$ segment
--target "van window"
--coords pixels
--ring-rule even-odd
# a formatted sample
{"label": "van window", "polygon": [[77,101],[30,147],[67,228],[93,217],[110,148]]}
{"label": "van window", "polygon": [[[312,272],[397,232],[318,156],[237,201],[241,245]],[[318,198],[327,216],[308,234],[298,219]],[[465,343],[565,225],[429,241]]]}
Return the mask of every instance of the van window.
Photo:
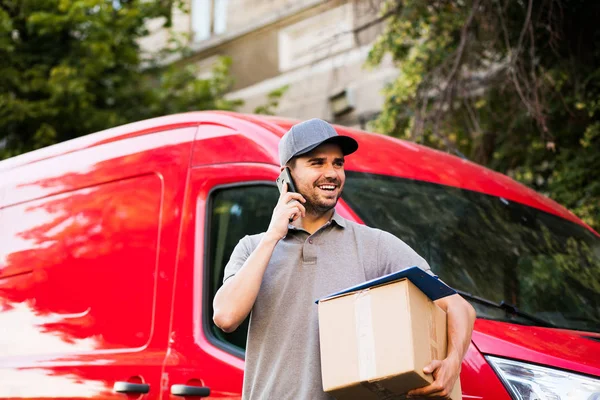
{"label": "van window", "polygon": [[0,355],[11,355],[85,352],[103,349],[137,348],[147,344],[150,338],[153,309],[162,183],[156,175],[148,175],[94,186],[2,208],[2,226],[0,230],[0,327],[11,326],[10,334],[0,335]]}
{"label": "van window", "polygon": [[[535,325],[543,324],[569,329],[600,332],[600,239],[584,227],[534,208],[501,198],[458,188],[387,176],[348,171],[343,198],[367,225],[386,230],[403,240],[428,261],[433,271],[451,286],[464,292],[465,297],[470,297],[479,317]],[[506,312],[505,308],[493,306],[502,302],[509,303],[528,315]]]}
{"label": "van window", "polygon": [[212,320],[213,311],[212,301],[223,280],[224,270],[234,248],[240,239],[247,235],[257,234],[266,231],[279,195],[276,187],[269,185],[249,185],[221,189],[214,191],[210,198],[208,244],[208,280],[208,297],[206,315],[212,317],[204,319],[209,325],[209,332],[219,341],[240,350],[245,350],[248,325],[248,319],[235,331],[231,333],[225,333],[215,326]]}

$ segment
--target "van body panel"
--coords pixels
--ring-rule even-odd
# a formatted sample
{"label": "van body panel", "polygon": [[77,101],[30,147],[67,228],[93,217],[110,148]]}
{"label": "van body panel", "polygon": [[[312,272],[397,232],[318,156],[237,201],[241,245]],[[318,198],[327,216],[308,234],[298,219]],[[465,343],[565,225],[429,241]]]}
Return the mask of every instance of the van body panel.
{"label": "van body panel", "polygon": [[[144,348],[150,340],[154,309],[160,209],[162,198],[162,181],[157,175],[153,174],[101,184],[4,208],[3,228],[0,234],[6,266],[0,270],[1,300],[5,309],[0,315],[0,326],[11,326],[13,335],[2,335],[3,357],[94,352],[100,350]],[[123,273],[123,259],[135,260],[139,273]],[[111,301],[107,302],[102,292],[110,290]]]}
{"label": "van body panel", "polygon": [[[155,118],[123,125],[73,139],[26,153],[0,161],[0,172],[9,171],[21,166],[56,157],[113,142],[119,142],[125,139],[149,135],[156,133],[171,131],[179,131],[180,129],[194,127],[198,125],[204,118],[204,113],[197,113],[181,114]],[[156,148],[155,138],[149,136],[143,141],[150,144],[150,148]]]}
{"label": "van body panel", "polygon": [[[81,398],[120,399],[126,395],[113,392],[114,382],[148,383],[151,391],[143,398],[158,399],[160,394],[161,370],[167,349],[173,282],[182,206],[196,126],[153,133],[82,149],[61,156],[30,163],[2,172],[1,187],[8,192],[0,209],[0,225],[10,227],[0,232],[0,277],[0,343],[0,398],[73,399]],[[21,267],[31,271],[15,275],[11,269]]]}
{"label": "van body panel", "polygon": [[[572,213],[554,201],[501,174],[478,165],[467,160],[410,142],[340,126],[335,126],[339,133],[353,137],[360,142],[360,148],[352,157],[348,157],[346,167],[351,170],[375,173],[380,173],[468,189],[501,197],[549,212],[571,221],[590,228]],[[249,115],[230,112],[206,112],[177,114],[133,123],[75,139],[18,156],[0,162],[0,171],[9,170],[17,166],[111,142],[117,142],[127,138],[144,136],[158,131],[198,125],[202,123],[221,125],[250,135],[264,147],[270,149],[272,159],[277,160],[277,141],[297,120],[278,117]]]}
{"label": "van body panel", "polygon": [[479,399],[490,400],[511,400],[510,396],[506,391],[502,383],[482,354],[473,343],[471,343],[464,358],[462,363],[460,377],[463,400],[475,400]]}
{"label": "van body panel", "polygon": [[275,152],[273,148],[277,146],[276,137],[270,132],[263,132],[260,128],[251,130],[246,127],[241,127],[238,129],[221,125],[204,123],[199,126],[194,147],[191,165],[195,167],[205,165],[228,163],[253,162],[273,164],[277,164],[278,160],[272,156]]}
{"label": "van body panel", "polygon": [[[0,398],[23,399],[123,399],[126,395],[113,393],[114,382],[149,383],[150,391],[140,399],[178,399],[169,392],[175,384],[209,387],[213,398],[240,399],[244,368],[243,349],[224,342],[211,326],[212,298],[208,288],[219,280],[208,276],[213,261],[208,250],[217,233],[211,230],[213,195],[238,187],[266,188],[276,196],[275,180],[280,171],[277,149],[279,139],[296,120],[222,112],[192,112],[137,122],[58,144],[0,162],[0,228],[0,251]],[[459,158],[408,142],[338,126],[338,132],[356,138],[361,148],[345,162],[349,171],[388,175],[470,190],[530,206],[591,229],[563,207],[507,177]],[[478,319],[460,376],[465,399],[510,399],[509,395],[483,355],[487,353],[600,377],[599,342],[583,337],[600,335],[504,323]],[[335,210],[344,217],[360,224],[359,212],[340,199]],[[225,219],[237,216],[235,203],[219,215]],[[268,218],[274,197],[256,211]],[[105,265],[108,275],[84,273],[87,267],[99,272]],[[46,214],[36,214],[36,208],[44,209]]]}
{"label": "van body panel", "polygon": [[600,335],[589,333],[520,325],[497,321],[477,319],[473,336],[473,341],[482,353],[515,359],[549,366],[553,366],[589,375],[600,376]]}
{"label": "van body panel", "polygon": [[191,170],[188,192],[186,198],[182,229],[182,247],[178,258],[177,273],[174,292],[173,318],[168,355],[165,362],[165,377],[168,381],[168,386],[197,382],[196,385],[210,387],[211,397],[222,398],[238,398],[241,393],[243,374],[243,359],[215,345],[205,331],[212,316],[207,312],[210,300],[204,295],[207,259],[205,251],[208,239],[206,233],[209,194],[217,188],[239,184],[243,185],[264,184],[268,182],[274,182],[280,170],[275,165],[242,163],[240,164],[219,164],[197,167]]}
{"label": "van body panel", "polygon": [[123,178],[125,176],[133,176],[148,173],[147,165],[151,165],[161,161],[153,150],[157,148],[164,148],[165,152],[162,158],[180,158],[190,138],[197,128],[193,127],[157,133],[150,136],[135,137],[105,144],[94,148],[66,154],[60,157],[47,159],[2,172],[3,179],[0,184],[5,193],[1,207],[90,186]]}

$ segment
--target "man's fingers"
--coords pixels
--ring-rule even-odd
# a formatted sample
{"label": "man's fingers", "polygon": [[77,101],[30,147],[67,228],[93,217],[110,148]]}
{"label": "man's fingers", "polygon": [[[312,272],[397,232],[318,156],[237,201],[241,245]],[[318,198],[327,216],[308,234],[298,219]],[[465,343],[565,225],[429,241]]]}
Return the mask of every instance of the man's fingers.
{"label": "man's fingers", "polygon": [[449,399],[449,396],[446,391],[438,391],[424,396],[424,398],[447,399]]}
{"label": "man's fingers", "polygon": [[302,204],[298,203],[295,204],[295,205],[299,210],[301,213],[302,217],[305,217],[306,213],[306,209],[305,208]]}
{"label": "man's fingers", "polygon": [[291,201],[296,200],[302,203],[305,203],[306,201],[302,195],[298,193],[294,192],[288,192],[290,193],[286,193],[285,200],[286,203]]}
{"label": "man's fingers", "polygon": [[300,217],[305,217],[306,213],[306,208],[301,204],[307,202],[301,194],[294,192],[288,192],[288,187],[286,181],[282,186],[282,190],[277,208],[281,210],[288,218],[289,222],[293,222]]}
{"label": "man's fingers", "polygon": [[439,391],[437,392],[432,393],[425,395],[423,395],[419,398],[427,399],[431,398],[432,399],[449,399],[449,396],[444,393],[447,393],[443,391]]}
{"label": "man's fingers", "polygon": [[434,371],[441,367],[442,363],[440,360],[432,360],[430,364],[429,364],[423,368],[423,372],[427,374],[433,374]]}
{"label": "man's fingers", "polygon": [[283,182],[281,189],[280,195],[280,199],[282,199],[288,192],[288,186],[287,182]]}
{"label": "man's fingers", "polygon": [[[293,216],[300,216],[305,217],[306,213],[305,207],[299,203],[297,202],[293,202],[293,203],[289,205],[291,213],[290,219]],[[295,217],[294,220],[296,219]]]}
{"label": "man's fingers", "polygon": [[433,382],[433,383],[429,385],[422,388],[412,390],[407,393],[408,397],[425,397],[442,391],[444,389],[440,387],[440,385],[435,382]]}
{"label": "man's fingers", "polygon": [[289,218],[290,221],[294,221],[300,217],[302,215],[303,215],[301,210],[297,206],[293,206],[290,211],[292,211]]}

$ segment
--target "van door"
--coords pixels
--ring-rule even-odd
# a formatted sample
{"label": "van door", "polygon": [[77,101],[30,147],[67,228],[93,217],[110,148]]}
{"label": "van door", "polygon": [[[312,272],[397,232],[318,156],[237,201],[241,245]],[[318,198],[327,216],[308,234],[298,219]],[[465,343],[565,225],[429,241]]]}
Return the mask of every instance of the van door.
{"label": "van door", "polygon": [[8,175],[8,188],[2,208],[2,225],[0,231],[0,399],[120,399],[159,400],[161,393],[160,378],[167,347],[177,244],[191,147],[196,127],[125,139],[21,167]]}
{"label": "van door", "polygon": [[263,164],[237,163],[208,165],[192,169],[190,182],[183,219],[182,238],[178,261],[170,342],[163,375],[163,386],[166,399],[183,399],[186,395],[207,396],[218,398],[236,399],[241,398],[247,326],[247,322],[231,334],[222,333],[212,322],[212,299],[222,282],[224,269],[234,247],[243,236],[262,232],[266,230],[279,195],[274,182],[280,169],[273,165]]}
{"label": "van door", "polygon": [[[2,327],[0,373],[0,398],[73,398],[96,397],[105,399],[120,398],[107,378],[120,370],[126,375],[119,379],[123,390],[130,388],[144,389],[152,381],[151,352],[146,351],[151,338],[156,284],[156,261],[161,197],[161,181],[155,174],[112,182],[7,207],[3,211],[4,225],[0,234],[4,255],[0,272],[0,323]],[[124,364],[132,362],[142,353],[150,364],[139,365],[135,373],[128,374]]]}

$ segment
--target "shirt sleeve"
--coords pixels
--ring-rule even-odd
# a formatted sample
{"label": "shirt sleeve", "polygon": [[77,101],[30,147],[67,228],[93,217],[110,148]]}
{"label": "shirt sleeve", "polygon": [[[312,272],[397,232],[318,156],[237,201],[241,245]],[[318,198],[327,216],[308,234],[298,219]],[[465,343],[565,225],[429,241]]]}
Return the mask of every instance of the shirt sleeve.
{"label": "shirt sleeve", "polygon": [[228,262],[225,267],[224,274],[223,283],[229,278],[233,276],[241,269],[245,262],[253,251],[251,243],[250,237],[246,235],[240,240],[234,249],[230,258]]}
{"label": "shirt sleeve", "polygon": [[416,266],[420,268],[431,275],[434,275],[425,259],[418,254],[407,244],[392,234],[381,230],[378,242],[377,254],[378,260],[377,265],[381,276],[396,272],[409,267]]}

